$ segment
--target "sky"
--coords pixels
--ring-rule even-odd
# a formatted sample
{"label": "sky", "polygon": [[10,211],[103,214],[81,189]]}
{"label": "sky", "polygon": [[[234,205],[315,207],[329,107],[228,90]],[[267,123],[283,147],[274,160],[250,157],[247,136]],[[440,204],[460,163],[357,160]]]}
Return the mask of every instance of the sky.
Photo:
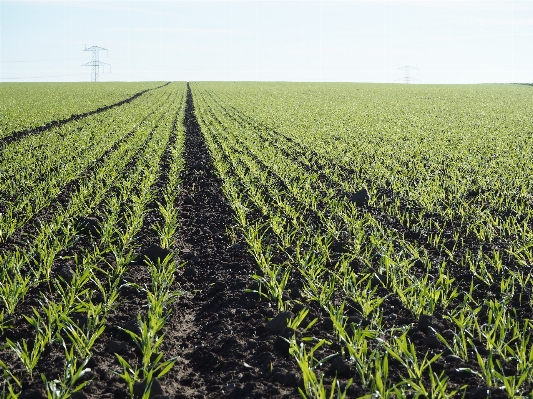
{"label": "sky", "polygon": [[99,81],[322,81],[403,83],[409,71],[412,83],[437,84],[460,83],[533,83],[533,0],[407,1],[265,1],[170,1],[145,0],[141,1],[10,1],[0,0],[0,82],[47,81],[90,81],[92,67],[82,65],[91,61],[92,53],[84,48],[97,45],[108,50],[99,52],[99,60],[108,64],[99,67]]}

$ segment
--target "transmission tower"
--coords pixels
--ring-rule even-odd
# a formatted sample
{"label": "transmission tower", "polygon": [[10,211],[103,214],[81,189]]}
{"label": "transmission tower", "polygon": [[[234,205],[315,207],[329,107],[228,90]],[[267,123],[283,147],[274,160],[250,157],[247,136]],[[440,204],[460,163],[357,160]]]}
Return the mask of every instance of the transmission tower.
{"label": "transmission tower", "polygon": [[92,68],[91,81],[93,82],[97,82],[99,77],[99,69],[100,65],[105,66],[105,65],[109,65],[110,67],[110,64],[103,62],[99,61],[99,50],[103,50],[107,51],[107,49],[97,46],[93,46],[85,49],[84,51],[92,51],[92,61],[82,65],[83,66],[91,66]]}
{"label": "transmission tower", "polygon": [[411,66],[405,66],[397,68],[400,69],[404,70],[404,77],[403,79],[405,84],[410,84],[412,79],[411,76],[411,69],[418,69],[417,67]]}

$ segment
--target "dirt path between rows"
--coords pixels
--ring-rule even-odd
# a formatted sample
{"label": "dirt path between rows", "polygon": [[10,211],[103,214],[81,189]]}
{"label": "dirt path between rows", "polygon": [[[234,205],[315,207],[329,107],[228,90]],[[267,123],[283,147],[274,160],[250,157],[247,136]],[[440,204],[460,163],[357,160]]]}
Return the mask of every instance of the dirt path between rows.
{"label": "dirt path between rows", "polygon": [[[237,228],[234,214],[221,189],[222,183],[215,173],[211,159],[194,112],[193,97],[189,88],[184,122],[186,130],[185,164],[178,200],[180,230],[174,247],[180,264],[186,263],[176,274],[176,289],[185,292],[173,305],[164,331],[165,335],[161,350],[165,360],[174,357],[178,359],[172,370],[160,379],[164,395],[153,396],[154,399],[213,398],[298,398],[297,386],[300,380],[295,362],[274,348],[276,336],[266,332],[265,323],[276,314],[276,309],[255,293],[245,293],[245,289],[253,284],[251,275],[258,272],[256,263],[247,250],[247,246]],[[130,322],[145,313],[146,296],[135,289],[124,286],[120,291],[120,306],[106,319],[106,329],[96,343],[88,366],[92,370],[85,376],[93,381],[85,388],[71,397],[81,399],[93,398],[124,399],[129,397],[126,384],[118,375],[122,370],[113,352],[117,351],[134,365],[142,354],[118,327],[130,328]],[[50,381],[62,374],[64,366],[63,347],[55,341],[43,356],[36,368],[33,379],[28,376],[23,377],[20,398],[45,399],[44,383],[38,378],[42,372]],[[21,314],[31,314],[45,288],[42,284],[31,290],[17,311],[15,328],[0,335],[0,344],[7,338],[14,340],[33,337],[33,329],[22,319]],[[157,237],[151,228],[158,217],[157,204],[151,204],[138,240],[139,250],[157,242]],[[133,282],[141,286],[150,284],[147,268],[133,263],[124,275],[124,282]],[[153,188],[159,192],[165,184],[169,166],[169,151],[177,137],[175,125],[168,146],[163,156],[161,175]],[[24,375],[24,368],[12,351],[4,350],[1,357],[16,375]],[[82,235],[76,246],[68,249],[61,256],[79,254],[93,245],[92,240]],[[135,164],[131,161],[126,168],[124,174]],[[0,391],[3,381],[0,376]]]}
{"label": "dirt path between rows", "polygon": [[172,371],[161,380],[165,394],[172,398],[280,398],[299,397],[296,388],[299,378],[293,361],[274,351],[273,344],[276,337],[267,334],[263,324],[276,313],[266,300],[259,301],[258,294],[247,293],[243,290],[252,283],[250,275],[258,271],[255,261],[247,251],[245,241],[233,228],[236,224],[233,212],[221,189],[222,182],[215,174],[211,158],[195,115],[191,91],[188,89],[185,119],[186,134],[185,153],[186,166],[182,176],[183,181],[180,194],[180,229],[178,240],[181,262],[188,262],[181,270],[178,277],[179,285],[188,292],[176,301],[166,331],[164,351],[166,355],[179,357]]}

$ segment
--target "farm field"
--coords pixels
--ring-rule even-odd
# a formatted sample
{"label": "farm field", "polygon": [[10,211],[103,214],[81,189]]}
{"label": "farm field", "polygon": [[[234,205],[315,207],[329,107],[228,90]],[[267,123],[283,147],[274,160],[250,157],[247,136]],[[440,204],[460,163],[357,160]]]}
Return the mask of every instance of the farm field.
{"label": "farm field", "polygon": [[261,296],[292,317],[288,327],[280,332],[289,342],[277,340],[278,348],[296,360],[302,376],[299,392],[308,397],[326,397],[332,390],[334,395],[389,397],[519,397],[531,395],[533,352],[531,346],[531,267],[533,263],[532,207],[533,129],[531,91],[527,86],[491,85],[465,86],[427,86],[278,83],[258,84],[196,83],[192,85],[198,119],[249,248],[262,272],[253,275]]}
{"label": "farm field", "polygon": [[[533,88],[515,85],[408,85],[317,83],[148,82],[119,85],[36,84],[2,85],[0,149],[0,292],[0,398],[390,398],[533,398],[533,278]],[[50,91],[60,101],[45,110]],[[80,95],[92,101],[75,102]]]}
{"label": "farm field", "polygon": [[4,141],[13,136],[17,137],[36,128],[49,127],[67,119],[73,119],[81,117],[86,113],[127,101],[139,94],[164,84],[164,82],[108,83],[93,83],[2,83],[2,95],[0,99],[0,140]]}

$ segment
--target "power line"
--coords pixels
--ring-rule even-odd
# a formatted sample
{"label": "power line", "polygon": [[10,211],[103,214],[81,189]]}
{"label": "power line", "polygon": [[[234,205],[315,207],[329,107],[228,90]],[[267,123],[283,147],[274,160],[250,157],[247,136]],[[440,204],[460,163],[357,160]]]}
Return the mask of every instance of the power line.
{"label": "power line", "polygon": [[0,77],[0,80],[12,80],[29,79],[48,78],[54,77],[58,77],[75,76],[86,75],[84,74],[67,74],[65,75],[53,75],[39,76],[35,76],[15,77]]}
{"label": "power line", "polygon": [[0,61],[0,63],[30,63],[49,62],[68,61],[79,61],[76,59],[57,59],[55,60],[18,60],[6,61],[4,60]]}

